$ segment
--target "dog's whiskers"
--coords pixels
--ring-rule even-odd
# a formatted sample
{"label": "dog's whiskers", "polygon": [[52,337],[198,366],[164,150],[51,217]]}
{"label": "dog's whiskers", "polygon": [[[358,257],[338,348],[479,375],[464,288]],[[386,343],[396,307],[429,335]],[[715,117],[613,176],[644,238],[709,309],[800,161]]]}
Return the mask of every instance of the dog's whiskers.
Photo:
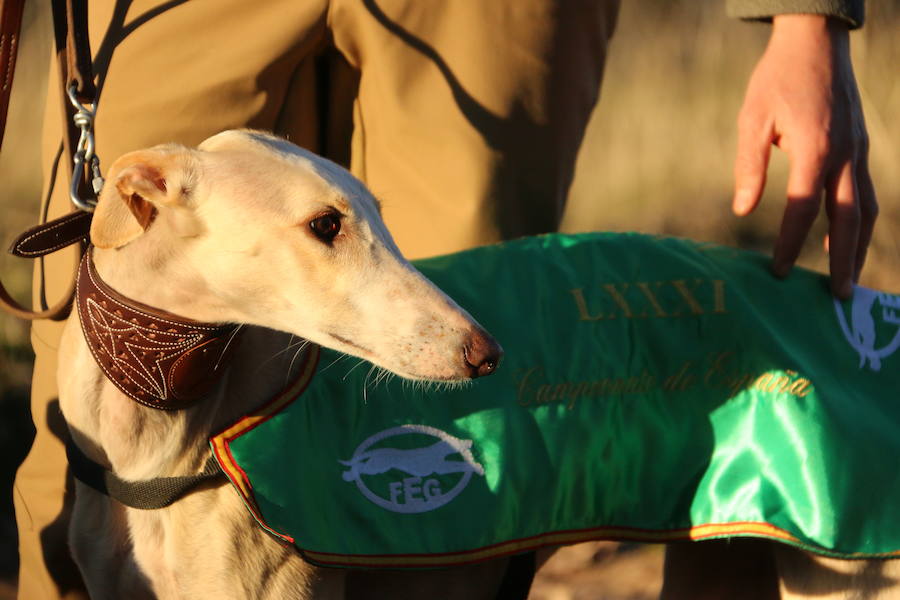
{"label": "dog's whiskers", "polygon": [[296,336],[292,334],[291,335],[288,342],[284,348],[276,352],[270,357],[265,361],[267,362],[272,360],[293,349],[298,345],[302,345],[306,340],[302,339],[296,342],[295,343]]}
{"label": "dog's whiskers", "polygon": [[376,378],[376,388],[379,383],[385,383],[385,386],[392,379],[394,378],[395,374],[392,372],[382,368],[379,368],[378,376]]}
{"label": "dog's whiskers", "polygon": [[376,365],[372,364],[366,374],[363,380],[363,385],[362,387],[364,404],[367,404],[368,400],[367,394],[368,390],[369,380],[374,370],[377,368]]}
{"label": "dog's whiskers", "polygon": [[363,382],[363,389],[365,393],[369,386],[369,382],[372,375],[378,367],[376,365],[372,364],[367,372]]}
{"label": "dog's whiskers", "polygon": [[244,326],[243,324],[240,324],[235,327],[222,350],[218,359],[213,369],[214,370],[218,369],[229,347],[235,338],[237,334]]}
{"label": "dog's whiskers", "polygon": [[303,352],[309,344],[309,340],[303,340],[299,345],[296,350],[289,364],[288,368],[286,372],[285,383],[289,380],[293,371],[294,365],[297,359]]}
{"label": "dog's whiskers", "polygon": [[354,366],[349,369],[342,379],[344,382],[347,378],[352,372],[354,370],[366,362],[364,359],[359,359],[359,361]]}
{"label": "dog's whiskers", "polygon": [[448,381],[422,380],[402,380],[403,387],[416,393],[424,395],[431,394],[439,394],[471,385],[472,380]]}
{"label": "dog's whiskers", "polygon": [[352,356],[344,353],[342,353],[330,363],[326,367],[322,368],[320,372],[323,372],[329,369],[336,364],[341,361],[349,358],[353,358]]}
{"label": "dog's whiskers", "polygon": [[374,379],[372,382],[373,389],[376,389],[381,382],[388,381],[395,376],[395,374],[385,369],[373,364],[367,373],[364,379],[364,391],[368,386],[374,372]]}
{"label": "dog's whiskers", "polygon": [[301,347],[309,343],[309,341],[301,338],[296,342],[293,341],[298,337],[292,334],[286,346],[282,349],[276,352],[260,363],[256,370],[258,371],[280,356],[294,349],[299,346]]}

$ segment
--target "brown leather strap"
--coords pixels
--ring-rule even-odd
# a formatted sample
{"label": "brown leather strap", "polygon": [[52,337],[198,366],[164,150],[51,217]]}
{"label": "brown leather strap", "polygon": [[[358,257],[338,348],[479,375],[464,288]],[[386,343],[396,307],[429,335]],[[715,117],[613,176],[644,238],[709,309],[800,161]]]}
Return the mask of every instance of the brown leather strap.
{"label": "brown leather strap", "polygon": [[[20,234],[13,242],[9,250],[12,255],[27,258],[35,258],[43,256],[70,245],[81,242],[83,248],[87,245],[92,213],[77,211],[65,216],[34,227]],[[5,312],[27,320],[47,319],[54,320],[63,320],[69,316],[75,289],[74,277],[64,297],[55,305],[43,311],[35,311],[27,309],[19,304],[0,283],[0,306]]]}
{"label": "brown leather strap", "polygon": [[239,325],[203,323],[156,309],[123,296],[102,281],[93,264],[92,251],[90,247],[82,260],[77,279],[76,304],[84,337],[97,363],[107,378],[121,391],[136,402],[148,407],[167,410],[186,408],[200,400],[211,391],[225,371],[236,342]]}
{"label": "brown leather strap", "polygon": [[0,130],[0,144],[1,146],[5,129],[19,43],[24,4],[24,0],[0,0],[0,78]]}
{"label": "brown leather strap", "polygon": [[75,211],[64,216],[31,228],[20,234],[13,242],[9,249],[9,253],[19,257],[32,258],[43,256],[80,241],[88,242],[92,214],[81,211]]}
{"label": "brown leather strap", "polygon": [[67,37],[66,41],[67,57],[67,69],[70,82],[74,82],[76,86],[75,94],[82,103],[92,103],[96,101],[97,92],[94,82],[88,25],[88,11],[87,0],[66,0]]}
{"label": "brown leather strap", "polygon": [[67,89],[69,83],[76,83],[76,96],[83,102],[89,103],[96,101],[97,92],[94,82],[88,25],[88,9],[87,0],[51,0],[53,16],[56,48],[61,59],[60,64],[64,79],[63,90]]}
{"label": "brown leather strap", "polygon": [[[67,114],[66,122],[70,124],[76,136],[69,136],[72,141],[77,138],[77,131],[71,123],[69,105],[65,92],[71,83],[75,83],[77,99],[87,104],[96,102],[97,91],[94,83],[88,30],[87,9],[87,0],[52,0],[55,37],[60,67],[62,98],[62,104]],[[14,77],[25,0],[0,0],[0,96],[0,144],[5,128],[10,94]],[[67,147],[75,148],[71,142]]]}
{"label": "brown leather strap", "polygon": [[[24,307],[11,296],[0,282],[0,307],[5,312],[13,316],[27,320],[34,320],[47,319],[55,321],[60,321],[66,319],[70,313],[73,301],[75,284],[74,286],[74,280],[69,289],[59,302],[48,308],[40,311],[30,310]],[[75,258],[77,263],[78,257]]]}
{"label": "brown leather strap", "polygon": [[[67,91],[74,83],[76,96],[81,103],[88,104],[95,103],[97,92],[94,84],[89,40],[87,14],[87,0],[52,0],[52,5],[62,112],[64,156],[67,160],[64,164],[72,166],[80,133],[73,120],[75,109],[68,100]],[[92,194],[85,172],[79,183],[81,196],[86,197]]]}

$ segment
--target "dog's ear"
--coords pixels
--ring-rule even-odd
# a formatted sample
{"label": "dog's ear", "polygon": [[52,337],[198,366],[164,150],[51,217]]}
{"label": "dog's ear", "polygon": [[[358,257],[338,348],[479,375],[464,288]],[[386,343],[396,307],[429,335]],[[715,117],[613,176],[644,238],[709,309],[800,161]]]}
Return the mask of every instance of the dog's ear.
{"label": "dog's ear", "polygon": [[90,234],[92,243],[99,248],[115,248],[120,247],[137,238],[152,224],[160,207],[176,205],[180,200],[183,193],[182,183],[188,160],[188,150],[180,147],[174,148],[169,147],[129,153],[117,160],[110,169],[93,216]]}

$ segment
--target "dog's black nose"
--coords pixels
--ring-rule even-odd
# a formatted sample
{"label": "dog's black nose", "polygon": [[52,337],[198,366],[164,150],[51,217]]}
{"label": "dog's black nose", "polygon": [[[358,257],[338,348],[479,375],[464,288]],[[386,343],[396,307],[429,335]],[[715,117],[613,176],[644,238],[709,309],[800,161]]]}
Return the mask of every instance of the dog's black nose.
{"label": "dog's black nose", "polygon": [[469,334],[463,348],[463,357],[472,378],[489,375],[495,371],[503,354],[503,350],[494,338],[482,330],[476,329]]}

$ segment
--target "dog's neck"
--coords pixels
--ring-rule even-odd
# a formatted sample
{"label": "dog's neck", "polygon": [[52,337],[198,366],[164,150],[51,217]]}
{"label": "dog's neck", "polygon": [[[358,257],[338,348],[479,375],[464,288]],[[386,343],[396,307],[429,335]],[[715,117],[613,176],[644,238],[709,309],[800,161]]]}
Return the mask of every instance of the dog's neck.
{"label": "dog's neck", "polygon": [[[247,412],[273,398],[296,374],[303,361],[300,356],[306,342],[288,334],[251,326],[241,327],[241,343],[233,346],[229,369],[220,368],[222,381],[194,405],[182,410],[159,410],[136,403],[104,373],[82,331],[78,316],[72,315],[61,340],[59,372],[60,404],[75,442],[89,458],[125,478],[134,480],[189,474],[201,468],[208,455],[207,443],[209,436]],[[94,275],[106,282],[108,288],[119,291],[129,302],[139,306],[150,304],[181,313],[193,308],[192,317],[216,310],[217,297],[194,288],[190,293],[194,304],[190,305],[183,289],[191,284],[166,270],[165,261],[140,249],[125,255],[120,249],[91,252],[97,263]]]}
{"label": "dog's neck", "polygon": [[104,282],[94,266],[93,252],[90,248],[82,260],[77,282],[76,305],[83,334],[94,358],[109,381],[132,400],[148,407],[167,410],[180,409],[193,405],[211,391],[226,370],[238,337],[239,327],[227,324],[203,323],[182,317],[148,306],[122,295]]}

